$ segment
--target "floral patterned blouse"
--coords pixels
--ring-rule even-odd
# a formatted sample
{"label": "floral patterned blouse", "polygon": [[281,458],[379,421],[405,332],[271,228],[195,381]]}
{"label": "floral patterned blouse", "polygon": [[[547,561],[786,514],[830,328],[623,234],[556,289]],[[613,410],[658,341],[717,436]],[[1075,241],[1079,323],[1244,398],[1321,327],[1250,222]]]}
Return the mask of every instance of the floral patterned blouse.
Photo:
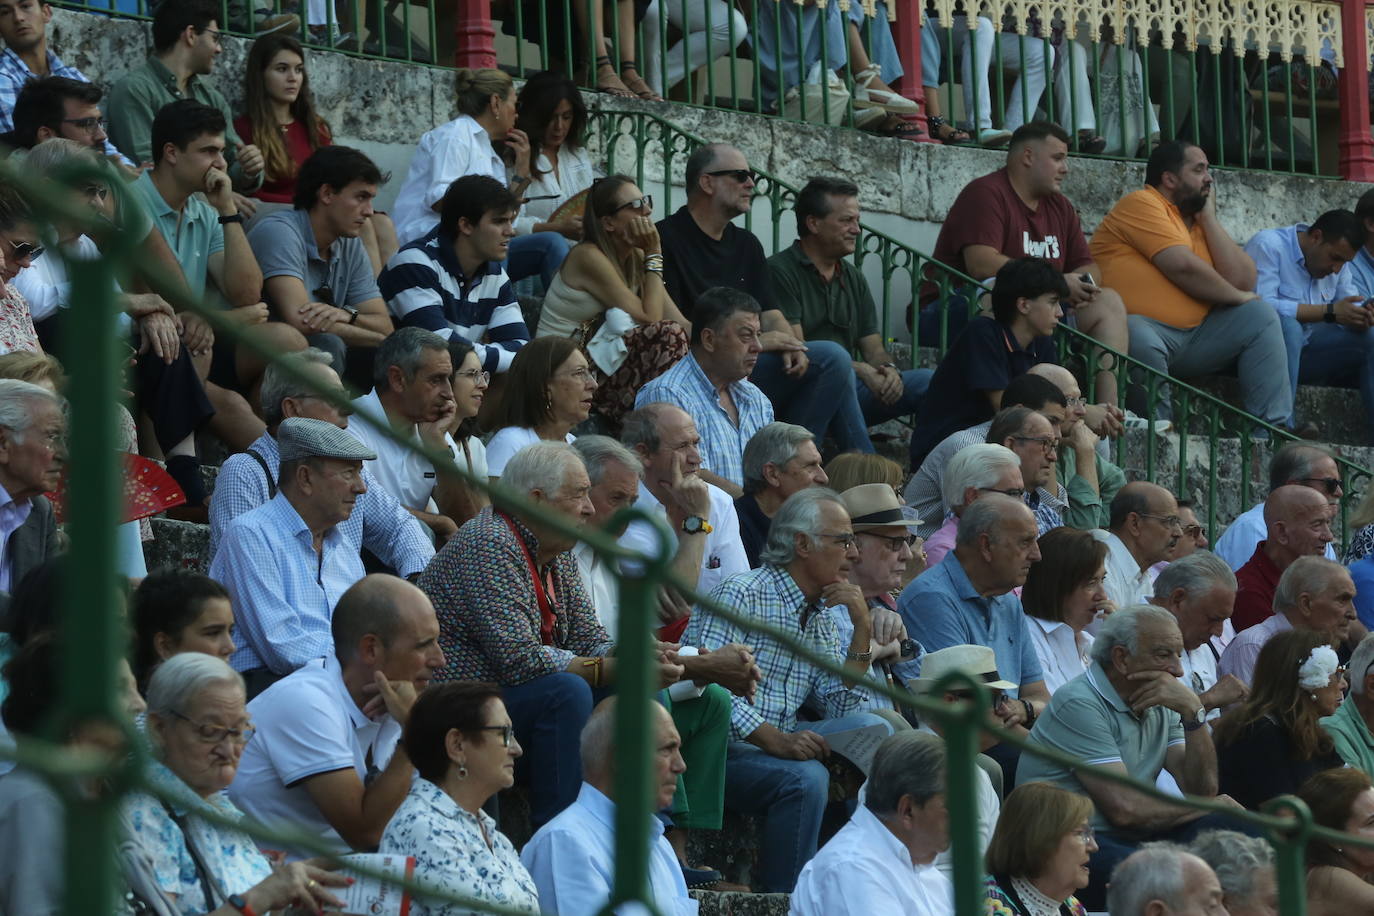
{"label": "floral patterned blouse", "polygon": [[28,302],[16,288],[0,282],[0,355],[18,351],[42,353],[33,322]]}
{"label": "floral patterned blouse", "polygon": [[[483,811],[474,817],[434,783],[422,778],[415,778],[408,794],[384,831],[379,853],[412,856],[416,859],[415,877],[417,882],[430,884],[437,890],[468,896],[535,914],[540,911],[536,886],[510,841],[496,829],[495,821]],[[410,916],[461,916],[472,912],[457,905],[419,898],[410,907]]]}
{"label": "floral patterned blouse", "polygon": [[[172,805],[172,811],[187,824],[196,847],[204,859],[216,892],[222,897],[235,893],[242,893],[271,875],[271,864],[246,833],[203,821],[195,817],[195,811],[213,808],[218,814],[240,820],[244,817],[223,792],[202,800],[162,763],[150,761],[149,781],[177,794],[183,800]],[[129,795],[124,802],[126,816],[135,840],[148,852],[158,884],[167,893],[176,897],[178,909],[182,914],[202,914],[214,909],[220,903],[205,901],[201,879],[180,827],[157,798],[142,792]]]}
{"label": "floral patterned blouse", "polygon": [[[1027,916],[1026,912],[1016,905],[1015,901],[999,884],[995,876],[989,875],[986,879],[986,916]],[[1059,908],[1060,916],[1087,916],[1087,911],[1076,897],[1070,896]]]}

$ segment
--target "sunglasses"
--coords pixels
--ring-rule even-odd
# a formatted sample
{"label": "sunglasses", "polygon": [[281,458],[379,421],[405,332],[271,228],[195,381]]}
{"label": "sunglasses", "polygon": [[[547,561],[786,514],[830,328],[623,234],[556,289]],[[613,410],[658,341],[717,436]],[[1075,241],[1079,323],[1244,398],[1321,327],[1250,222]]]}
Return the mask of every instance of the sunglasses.
{"label": "sunglasses", "polygon": [[1003,489],[988,487],[979,487],[978,492],[999,493],[1013,498],[1022,499],[1026,491],[1022,488],[1014,487]]}
{"label": "sunglasses", "polygon": [[652,195],[647,195],[631,200],[617,206],[612,210],[612,214],[618,213],[626,209],[643,210],[652,210],[653,202]]}
{"label": "sunglasses", "polygon": [[891,536],[881,535],[870,532],[862,532],[867,536],[875,538],[883,541],[891,552],[896,553],[900,552],[903,546],[913,547],[919,539],[918,535],[912,534],[901,536]]}
{"label": "sunglasses", "polygon": [[751,170],[747,169],[726,169],[707,172],[707,176],[727,176],[742,184],[748,182],[752,182],[757,181],[757,174]]}
{"label": "sunglasses", "polygon": [[1321,478],[1299,478],[1298,482],[1305,483],[1319,484],[1328,496],[1334,496],[1341,487],[1341,479],[1333,477],[1325,477]]}
{"label": "sunglasses", "polygon": [[325,284],[316,289],[313,293],[315,301],[331,306],[335,306],[334,293],[329,285]]}
{"label": "sunglasses", "polygon": [[45,249],[41,246],[26,242],[18,242],[10,241],[13,256],[16,260],[21,261],[27,259],[36,260],[43,254]]}

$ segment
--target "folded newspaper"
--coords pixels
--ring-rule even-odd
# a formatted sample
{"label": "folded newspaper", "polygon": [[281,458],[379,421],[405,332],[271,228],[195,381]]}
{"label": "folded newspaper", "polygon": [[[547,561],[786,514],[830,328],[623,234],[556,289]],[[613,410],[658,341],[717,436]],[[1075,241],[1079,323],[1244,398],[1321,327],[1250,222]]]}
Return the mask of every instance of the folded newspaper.
{"label": "folded newspaper", "polygon": [[870,773],[877,748],[890,733],[884,725],[871,725],[827,734],[823,736],[832,753],[839,755],[850,761],[867,777]]}
{"label": "folded newspaper", "polygon": [[330,892],[344,901],[344,906],[340,912],[346,916],[408,916],[411,906],[410,894],[394,883],[363,875],[352,869],[349,865],[359,865],[397,880],[412,879],[416,860],[412,857],[382,854],[356,854],[342,857],[341,872],[356,880],[348,888],[329,888]]}

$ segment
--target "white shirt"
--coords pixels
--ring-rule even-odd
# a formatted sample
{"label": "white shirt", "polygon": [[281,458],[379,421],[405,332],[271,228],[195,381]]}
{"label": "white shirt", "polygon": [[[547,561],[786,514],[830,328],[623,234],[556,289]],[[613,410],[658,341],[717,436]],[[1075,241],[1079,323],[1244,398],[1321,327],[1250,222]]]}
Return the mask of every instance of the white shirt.
{"label": "white shirt", "polygon": [[[59,308],[67,308],[70,304],[70,282],[65,258],[51,251],[49,257],[35,259],[10,282],[29,303],[31,316],[35,322],[41,321],[56,313]],[[97,261],[102,255],[92,239],[83,235],[62,246],[68,256],[80,261]],[[120,333],[127,333],[132,327],[132,319],[122,311],[117,316],[117,325]],[[117,295],[123,291],[116,284],[112,289]]]}
{"label": "white shirt", "polygon": [[[975,765],[975,780],[977,795],[977,833],[979,861],[985,856],[1000,815],[1000,798],[987,772],[979,765]],[[937,854],[933,865],[943,873],[948,880],[953,881],[953,855],[952,848]],[[916,730],[931,734],[938,734],[926,724],[922,723],[917,726]]]}
{"label": "white shirt", "polygon": [[789,912],[792,916],[884,916],[891,913],[909,916],[946,916],[953,912],[953,888],[948,878],[935,865],[912,866],[908,849],[864,805],[860,805],[850,820],[816,855],[803,869],[791,897]]}
{"label": "white shirt", "polygon": [[[237,773],[228,790],[231,800],[248,815],[268,825],[312,834],[340,855],[352,850],[327,821],[301,783],[314,775],[352,768],[365,783],[370,769],[381,770],[388,764],[402,731],[399,724],[387,714],[377,721],[368,719],[350,696],[344,684],[339,663],[332,655],[313,661],[271,686],[247,705],[257,731],[244,749]],[[285,849],[291,860],[315,854],[309,851]]]}
{"label": "white shirt", "polygon": [[486,175],[507,184],[506,164],[496,153],[484,128],[471,116],[461,115],[454,120],[426,132],[421,138],[411,159],[406,177],[397,196],[393,211],[398,238],[401,245],[422,237],[438,225],[439,215],[433,208],[454,180],[469,174]]}
{"label": "white shirt", "polygon": [[1027,614],[1027,629],[1041,666],[1046,689],[1051,695],[1062,685],[1085,672],[1090,662],[1089,651],[1094,637],[1085,631],[1075,633],[1067,623],[1046,620]]}
{"label": "white shirt", "polygon": [[[434,464],[418,452],[398,443],[362,419],[350,421],[348,432],[379,456],[368,464],[374,478],[404,506],[421,511],[433,511],[432,496],[437,480]],[[355,412],[373,417],[385,426],[390,424],[375,387],[371,392],[351,402]],[[445,434],[445,442],[451,453],[457,455],[459,463],[464,463],[461,450],[450,435]],[[410,425],[409,441],[416,446],[422,445],[417,425]]]}
{"label": "white shirt", "polygon": [[1293,628],[1285,614],[1277,613],[1258,624],[1241,631],[1228,645],[1219,662],[1217,670],[1219,675],[1231,674],[1250,686],[1258,656],[1264,644],[1276,634]]}
{"label": "white shirt", "polygon": [[1148,603],[1153,594],[1153,583],[1155,574],[1149,566],[1143,571],[1125,544],[1115,533],[1102,529],[1094,529],[1091,534],[1109,547],[1105,563],[1105,578],[1103,586],[1109,598],[1119,610],[1132,605]]}
{"label": "white shirt", "polygon": [[[506,464],[515,454],[527,446],[542,441],[533,428],[519,427],[505,427],[495,433],[487,444],[485,451],[485,459],[488,476],[498,479],[502,474]],[[577,438],[570,433],[565,436],[565,441],[570,444]]]}
{"label": "white shirt", "polygon": [[[1217,669],[1217,661],[1212,652],[1210,645],[1204,642],[1192,650],[1184,650],[1181,656],[1181,662],[1184,674],[1181,680],[1191,690],[1200,696],[1215,685],[1218,678]],[[1208,721],[1220,718],[1221,709],[1212,709],[1207,715]]]}
{"label": "white shirt", "polygon": [[[1264,503],[1262,502],[1243,512],[1231,523],[1212,547],[1213,551],[1235,571],[1251,559],[1258,544],[1267,537],[1267,528],[1263,516]],[[1327,544],[1324,555],[1328,559],[1339,562],[1337,555],[1331,544]]]}
{"label": "white shirt", "polygon": [[[542,175],[533,179],[521,195],[531,201],[524,207],[522,220],[528,222],[529,228],[522,231],[530,232],[535,222],[547,222],[554,212],[564,203],[591,185],[597,176],[585,147],[574,149],[564,142],[559,148],[557,155],[559,170],[557,178],[552,171],[550,161],[543,151],[539,153],[535,165]],[[537,200],[531,198],[555,196],[549,199]],[[522,230],[517,223],[517,234]]]}
{"label": "white shirt", "polygon": [[[733,502],[727,493],[714,485],[708,484],[710,502],[708,520],[713,530],[707,534],[702,567],[696,587],[698,594],[711,594],[718,583],[726,577],[749,571],[750,565],[740,537],[738,517]],[[659,546],[658,535],[646,522],[635,522],[630,525],[619,540],[621,546],[655,556]],[[655,515],[667,522],[667,511],[641,480],[635,507]]]}

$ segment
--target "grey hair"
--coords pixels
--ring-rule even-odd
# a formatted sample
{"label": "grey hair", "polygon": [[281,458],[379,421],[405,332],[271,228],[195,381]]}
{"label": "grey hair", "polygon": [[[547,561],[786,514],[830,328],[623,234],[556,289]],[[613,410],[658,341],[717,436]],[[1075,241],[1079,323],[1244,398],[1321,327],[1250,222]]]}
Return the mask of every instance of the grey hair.
{"label": "grey hair", "polygon": [[304,350],[286,354],[268,364],[263,374],[260,391],[260,403],[265,424],[270,428],[280,424],[284,418],[282,403],[285,399],[313,393],[308,387],[290,376],[285,369],[292,368],[298,372],[305,371],[309,365],[320,365],[332,368],[332,356],[324,350],[312,347]]}
{"label": "grey hair", "polygon": [[796,558],[796,535],[801,534],[807,537],[808,543],[815,544],[814,535],[820,527],[821,505],[827,501],[844,507],[840,496],[831,489],[823,487],[812,487],[797,492],[786,500],[772,519],[765,546],[759,553],[760,564],[786,566]]}
{"label": "grey hair", "polygon": [[501,476],[502,484],[522,494],[528,494],[537,490],[549,495],[560,489],[566,481],[571,468],[575,465],[582,466],[582,457],[567,442],[540,441],[521,448],[507,463]]}
{"label": "grey hair", "polygon": [[373,367],[373,381],[378,389],[384,389],[388,386],[389,369],[394,366],[400,369],[407,382],[413,380],[418,369],[425,350],[436,350],[448,354],[447,340],[435,333],[419,327],[408,326],[397,329],[389,335],[377,346]]}
{"label": "grey hair", "polygon": [[1178,587],[1184,589],[1190,596],[1203,594],[1216,587],[1237,590],[1237,581],[1234,573],[1226,563],[1211,551],[1199,550],[1187,556],[1169,563],[1156,579],[1154,587],[1154,598],[1165,601]]}
{"label": "grey hair", "polygon": [[699,147],[690,155],[686,164],[684,177],[686,191],[689,197],[702,194],[699,188],[699,177],[707,171],[708,167],[715,164],[721,152],[732,149],[737,149],[733,145],[722,142],[706,143]]}
{"label": "grey hair", "polygon": [[1274,868],[1275,852],[1265,839],[1246,835],[1234,830],[1209,830],[1198,835],[1187,847],[1188,851],[1208,864],[1216,874],[1228,904],[1252,903],[1255,895],[1255,880],[1257,872]]}
{"label": "grey hair", "polygon": [[1143,916],[1149,903],[1158,899],[1171,909],[1180,909],[1185,887],[1183,857],[1191,854],[1184,847],[1168,842],[1153,842],[1144,844],[1116,866],[1111,875],[1107,896],[1107,911],[1116,916]]}
{"label": "grey hair", "polygon": [[37,385],[15,379],[0,379],[0,427],[11,430],[16,441],[22,441],[24,432],[32,425],[35,402],[44,402],[52,404],[61,409],[65,403],[60,397]]}
{"label": "grey hair", "polygon": [[677,406],[666,402],[651,402],[625,414],[622,419],[621,443],[631,449],[642,447],[649,455],[657,452],[661,445],[661,438],[659,427],[663,413],[668,408]]}
{"label": "grey hair", "polygon": [[804,427],[776,420],[762,427],[750,438],[742,453],[743,489],[744,493],[759,493],[768,486],[763,473],[766,465],[771,464],[780,468],[797,456],[800,445],[814,440],[813,434]]}
{"label": "grey hair", "polygon": [[164,718],[184,711],[202,690],[213,684],[228,683],[244,691],[243,679],[236,671],[220,658],[199,652],[183,652],[175,655],[159,664],[153,671],[147,690],[147,712]]}
{"label": "grey hair", "polygon": [[[613,762],[613,744],[615,736],[615,711],[617,700],[613,695],[596,705],[581,732],[579,746],[580,761],[584,775],[592,778],[609,776]],[[653,714],[661,720],[666,718],[671,724],[671,716],[661,704],[651,703],[651,711],[656,710]]]}
{"label": "grey hair", "polygon": [[571,446],[582,459],[587,471],[591,484],[595,487],[600,482],[609,463],[617,462],[625,466],[638,477],[643,471],[643,462],[634,452],[611,437],[600,435],[585,435],[577,438]]}
{"label": "grey hair", "polygon": [[91,166],[100,164],[100,158],[89,145],[63,138],[53,137],[36,145],[28,151],[23,160],[24,166],[45,177],[49,177],[69,163]]}
{"label": "grey hair", "polygon": [[867,785],[865,806],[878,817],[895,813],[900,799],[909,794],[917,804],[924,804],[932,797],[945,791],[946,755],[944,742],[937,735],[914,730],[905,730],[886,737],[877,749]]}
{"label": "grey hair", "polygon": [[1361,640],[1353,652],[1347,667],[1350,692],[1354,694],[1364,694],[1363,686],[1365,678],[1369,672],[1370,665],[1374,665],[1374,632]]}
{"label": "grey hair", "polygon": [[1177,627],[1177,620],[1168,610],[1158,606],[1140,604],[1118,610],[1104,619],[1099,628],[1091,647],[1091,658],[1106,669],[1111,665],[1112,649],[1124,646],[1130,655],[1136,655],[1140,648],[1140,630],[1146,622]]}
{"label": "grey hair", "polygon": [[1312,476],[1314,465],[1323,458],[1334,458],[1333,453],[1324,448],[1304,442],[1289,442],[1278,449],[1271,460],[1269,471],[1269,483],[1271,491],[1291,482]]}
{"label": "grey hair", "polygon": [[1008,517],[1009,503],[1024,508],[1024,504],[1008,496],[997,494],[993,494],[986,498],[980,499],[968,506],[959,519],[956,537],[956,547],[976,544],[980,536],[987,534],[990,538],[995,538],[995,529]]}
{"label": "grey hair", "polygon": [[964,491],[970,487],[977,489],[995,486],[1002,473],[1009,468],[1020,468],[1020,458],[1011,450],[1000,444],[976,443],[959,450],[949,461],[944,470],[941,489],[945,508],[950,511],[964,506]]}
{"label": "grey hair", "polygon": [[1275,591],[1273,602],[1273,611],[1286,614],[1296,608],[1300,595],[1318,592],[1323,589],[1329,580],[1335,573],[1344,569],[1339,563],[1319,556],[1303,556],[1298,558],[1283,571]]}

